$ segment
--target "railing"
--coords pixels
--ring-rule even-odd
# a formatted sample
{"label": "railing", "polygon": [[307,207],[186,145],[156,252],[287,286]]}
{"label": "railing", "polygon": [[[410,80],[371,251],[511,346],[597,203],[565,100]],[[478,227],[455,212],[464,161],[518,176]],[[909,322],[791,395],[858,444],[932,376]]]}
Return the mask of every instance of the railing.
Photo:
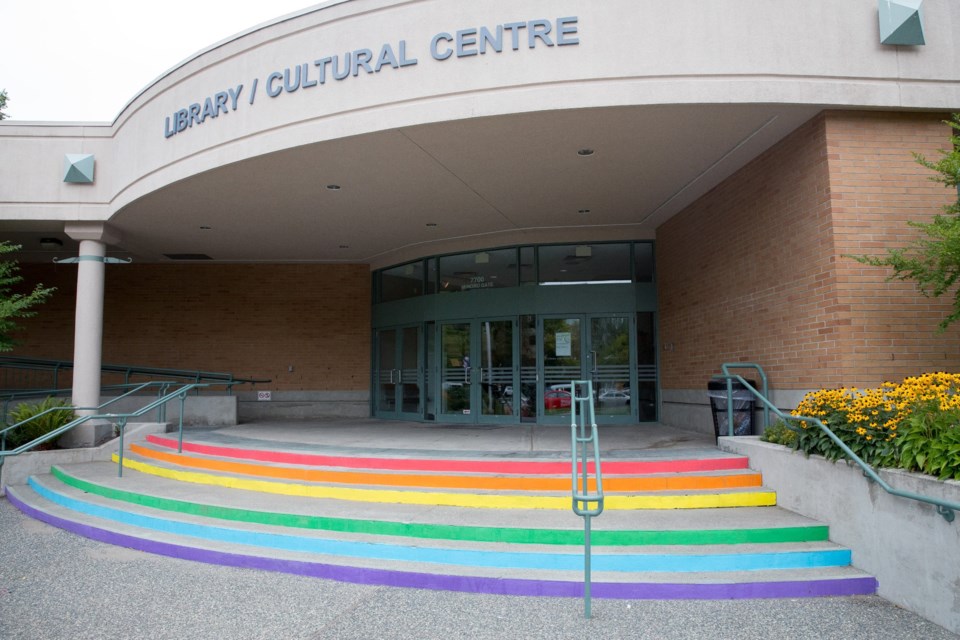
{"label": "railing", "polygon": [[[892,487],[882,479],[870,465],[865,462],[825,424],[817,418],[785,414],[767,399],[766,377],[759,365],[748,363],[727,363],[722,366],[723,374],[714,378],[727,380],[727,407],[731,415],[729,423],[732,429],[732,407],[733,398],[732,381],[737,381],[753,394],[764,406],[765,410],[772,411],[792,429],[797,429],[790,425],[790,421],[802,422],[814,425],[826,434],[844,453],[848,458],[862,469],[864,475],[869,481],[874,482],[889,494],[933,505],[936,507],[936,512],[948,522],[955,521],[955,512],[960,509],[960,503],[953,502],[902,490]],[[742,376],[728,373],[730,368],[755,368],[760,372],[764,385],[764,392],[762,393],[749,384]]]}
{"label": "railing", "polygon": [[[0,413],[0,420],[5,420],[10,412],[10,406],[13,402],[30,399],[42,399],[59,396],[69,396],[73,393],[71,388],[60,388],[58,389],[40,389],[5,392],[0,393],[0,398],[3,402],[2,413]],[[122,398],[139,393],[148,387],[154,386],[158,387],[158,397],[164,395],[169,387],[179,383],[172,381],[153,381],[146,383],[134,383],[111,385],[101,387],[101,392],[112,391],[131,390],[112,399],[101,406],[106,406]],[[158,411],[158,422],[165,422],[165,413],[162,406]]]}
{"label": "railing", "polygon": [[[130,384],[132,376],[139,376],[205,383],[221,384],[227,387],[228,393],[232,393],[232,387],[238,384],[248,384],[267,383],[271,381],[267,379],[238,378],[230,373],[148,367],[125,365],[103,364],[100,372],[123,374],[125,384]],[[59,389],[59,372],[73,369],[73,362],[69,361],[9,356],[0,356],[0,368],[53,372],[53,387]]]}
{"label": "railing", "polygon": [[[604,503],[598,434],[594,411],[592,381],[571,381],[571,438],[572,484],[572,507],[575,514],[584,518],[584,590],[585,618],[591,618],[591,517],[599,516],[603,512]],[[589,481],[588,449],[592,446],[595,480],[595,492],[590,494]],[[588,422],[590,426],[590,435],[586,434]]]}
{"label": "railing", "polygon": [[[122,476],[123,462],[123,442],[126,423],[131,418],[141,417],[156,409],[160,411],[170,400],[179,399],[181,403],[179,426],[179,444],[178,451],[182,452],[183,426],[183,404],[188,393],[196,388],[212,386],[210,383],[188,383],[172,392],[167,392],[138,410],[128,413],[102,413],[103,409],[148,387],[160,385],[163,389],[169,389],[170,382],[148,382],[137,386],[126,393],[110,400],[96,407],[56,407],[44,411],[3,429],[0,434],[0,467],[6,458],[26,452],[48,441],[55,439],[81,425],[93,420],[102,420],[117,421],[116,425],[119,429],[118,457],[118,476]],[[5,450],[6,434],[40,417],[58,411],[92,411],[97,412],[78,417],[66,424],[13,449]]]}

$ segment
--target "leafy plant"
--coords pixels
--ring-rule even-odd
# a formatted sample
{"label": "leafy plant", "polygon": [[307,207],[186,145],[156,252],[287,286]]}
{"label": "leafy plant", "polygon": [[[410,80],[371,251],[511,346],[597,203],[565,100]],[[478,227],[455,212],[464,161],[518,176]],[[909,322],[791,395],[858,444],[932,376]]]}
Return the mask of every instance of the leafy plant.
{"label": "leafy plant", "polygon": [[775,421],[775,423],[766,428],[760,438],[763,441],[797,448],[798,432],[798,428],[789,426],[783,419]]}
{"label": "leafy plant", "polygon": [[[10,414],[10,424],[15,424],[28,420],[29,421],[6,434],[6,449],[13,449],[43,436],[71,422],[74,418],[74,414],[66,401],[49,397],[36,404],[20,403]],[[39,449],[49,449],[54,447],[52,442],[48,441],[36,447]]]}
{"label": "leafy plant", "polygon": [[[0,351],[8,351],[14,348],[15,342],[10,334],[18,328],[17,320],[35,315],[34,306],[42,303],[51,295],[55,288],[46,288],[41,284],[36,285],[30,293],[15,292],[13,287],[22,282],[23,277],[19,275],[19,264],[14,260],[0,260]],[[0,241],[0,255],[14,252],[19,249],[19,245],[14,245],[6,241]]]}
{"label": "leafy plant", "polygon": [[898,437],[900,452],[900,467],[910,471],[916,471],[937,477],[942,480],[949,479],[960,480],[960,409],[942,410],[936,401],[927,401],[920,404],[917,409],[906,421]]}

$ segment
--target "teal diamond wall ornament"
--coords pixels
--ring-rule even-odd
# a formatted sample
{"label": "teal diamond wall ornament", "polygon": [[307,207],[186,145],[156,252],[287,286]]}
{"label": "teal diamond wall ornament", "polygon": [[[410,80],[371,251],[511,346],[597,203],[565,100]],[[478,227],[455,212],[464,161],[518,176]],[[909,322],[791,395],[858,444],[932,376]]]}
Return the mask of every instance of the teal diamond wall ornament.
{"label": "teal diamond wall ornament", "polygon": [[90,184],[94,182],[94,154],[66,154],[64,161],[64,171],[63,182],[69,183]]}
{"label": "teal diamond wall ornament", "polygon": [[897,45],[916,46],[925,44],[921,7],[924,0],[878,0],[880,33],[881,43],[885,45]]}

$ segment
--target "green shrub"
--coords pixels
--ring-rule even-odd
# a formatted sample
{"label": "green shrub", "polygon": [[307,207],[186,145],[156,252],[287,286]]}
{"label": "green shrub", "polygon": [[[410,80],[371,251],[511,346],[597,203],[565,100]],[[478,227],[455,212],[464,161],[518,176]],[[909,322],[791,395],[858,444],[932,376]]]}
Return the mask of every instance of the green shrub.
{"label": "green shrub", "polygon": [[[29,419],[33,419],[6,434],[6,449],[13,449],[41,437],[70,422],[74,419],[74,414],[66,401],[49,397],[36,404],[20,403],[9,415],[10,424],[16,424]],[[40,449],[49,449],[54,447],[53,442],[49,441],[35,448]]]}
{"label": "green shrub", "polygon": [[942,480],[949,479],[960,480],[960,409],[952,408],[943,411],[936,401],[928,401],[918,406],[916,411],[902,424],[897,439],[900,455],[900,466],[909,471],[916,471],[937,477]]}
{"label": "green shrub", "polygon": [[759,439],[768,442],[797,448],[797,433],[796,429],[790,427],[783,419],[777,421],[766,429]]}

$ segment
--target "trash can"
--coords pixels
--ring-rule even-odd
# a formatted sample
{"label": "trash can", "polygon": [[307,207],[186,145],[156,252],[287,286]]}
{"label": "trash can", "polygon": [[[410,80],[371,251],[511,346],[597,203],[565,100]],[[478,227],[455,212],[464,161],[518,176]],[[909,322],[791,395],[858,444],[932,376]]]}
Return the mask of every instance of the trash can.
{"label": "trash can", "polygon": [[[754,435],[754,425],[755,395],[738,381],[732,381],[733,415],[734,426],[733,435],[737,436]],[[727,382],[723,380],[710,380],[707,385],[716,437],[729,435],[727,403]],[[748,379],[747,383],[756,389],[756,382]]]}

